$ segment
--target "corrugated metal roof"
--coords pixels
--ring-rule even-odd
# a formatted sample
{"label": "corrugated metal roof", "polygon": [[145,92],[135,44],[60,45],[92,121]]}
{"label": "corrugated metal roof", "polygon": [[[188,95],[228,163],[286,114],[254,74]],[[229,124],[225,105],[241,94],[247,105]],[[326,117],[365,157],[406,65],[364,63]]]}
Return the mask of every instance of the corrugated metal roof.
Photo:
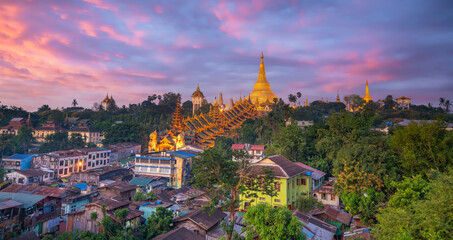
{"label": "corrugated metal roof", "polygon": [[135,185],[144,186],[146,186],[147,185],[153,181],[154,181],[153,179],[149,178],[143,178],[137,177],[133,179],[128,182]]}
{"label": "corrugated metal roof", "polygon": [[0,201],[5,201],[3,200],[11,199],[18,202],[23,204],[22,208],[28,208],[32,206],[47,197],[46,196],[22,193],[16,193],[0,192]]}
{"label": "corrugated metal roof", "polygon": [[179,151],[174,151],[172,152],[168,152],[170,156],[172,156],[181,158],[186,159],[186,158],[195,157],[196,155],[185,152]]}
{"label": "corrugated metal roof", "polygon": [[27,194],[40,195],[54,197],[59,197],[63,195],[66,191],[65,189],[61,189],[53,187],[36,186],[26,185],[15,184],[11,184],[11,185],[2,190],[1,192],[8,193],[22,193]]}
{"label": "corrugated metal roof", "polygon": [[22,206],[23,204],[19,202],[15,201],[11,199],[7,199],[9,200],[0,201],[0,210],[1,210],[17,207]]}
{"label": "corrugated metal roof", "polygon": [[88,186],[86,183],[77,183],[79,184],[74,184],[73,186],[78,188],[82,190],[86,190]]}
{"label": "corrugated metal roof", "polygon": [[29,158],[34,156],[35,155],[23,154],[15,154],[5,159],[24,159]]}

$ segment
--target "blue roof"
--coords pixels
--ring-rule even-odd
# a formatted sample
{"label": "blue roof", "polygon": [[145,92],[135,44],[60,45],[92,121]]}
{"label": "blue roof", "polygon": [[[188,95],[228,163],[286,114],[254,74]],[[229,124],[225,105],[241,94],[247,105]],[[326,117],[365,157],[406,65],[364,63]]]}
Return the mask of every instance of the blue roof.
{"label": "blue roof", "polygon": [[173,151],[171,152],[167,152],[171,155],[170,156],[180,157],[178,158],[184,158],[182,159],[186,158],[195,157],[196,155],[188,153],[181,151]]}
{"label": "blue roof", "polygon": [[135,185],[144,186],[146,186],[147,185],[153,181],[154,181],[154,179],[148,178],[143,178],[137,177],[133,179],[128,182]]}
{"label": "blue roof", "polygon": [[82,190],[86,190],[88,186],[87,185],[86,183],[77,183],[79,184],[74,184],[73,186],[78,188]]}
{"label": "blue roof", "polygon": [[35,155],[23,154],[15,154],[11,156],[6,159],[24,159],[29,158],[34,156]]}

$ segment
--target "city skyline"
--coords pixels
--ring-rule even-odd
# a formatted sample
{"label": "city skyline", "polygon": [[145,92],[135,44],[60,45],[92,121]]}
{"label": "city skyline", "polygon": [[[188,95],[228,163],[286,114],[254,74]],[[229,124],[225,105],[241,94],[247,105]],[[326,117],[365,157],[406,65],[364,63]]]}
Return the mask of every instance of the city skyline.
{"label": "city skyline", "polygon": [[209,102],[222,91],[224,99],[244,97],[250,93],[257,78],[261,52],[263,52],[267,78],[275,94],[286,101],[288,94],[300,92],[311,101],[319,99],[334,101],[338,90],[342,99],[347,94],[365,95],[365,80],[369,82],[371,95],[375,101],[390,95],[411,97],[414,104],[438,104],[439,97],[450,97],[453,90],[453,55],[453,20],[452,3],[445,1],[411,3],[386,1],[367,3],[360,1],[337,2],[253,1],[246,3],[239,1],[141,2],[86,0],[82,1],[2,1],[0,8],[0,83],[3,87],[0,97],[2,104],[19,106],[34,112],[42,104],[48,104],[53,108],[71,105],[72,99],[77,99],[80,106],[90,108],[94,102],[100,103],[107,93],[112,94],[119,106],[143,101],[149,95],[170,92],[181,93],[184,100],[189,100],[198,83]]}

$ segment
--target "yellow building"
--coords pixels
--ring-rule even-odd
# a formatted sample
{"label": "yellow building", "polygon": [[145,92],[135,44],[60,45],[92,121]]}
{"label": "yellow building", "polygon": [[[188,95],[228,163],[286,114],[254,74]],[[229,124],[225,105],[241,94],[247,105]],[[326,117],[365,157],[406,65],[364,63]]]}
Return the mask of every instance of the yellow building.
{"label": "yellow building", "polygon": [[261,60],[259,70],[259,74],[252,91],[249,96],[251,102],[257,105],[257,110],[260,111],[270,111],[270,107],[274,101],[275,97],[276,98],[278,99],[276,95],[272,92],[270,85],[266,77],[265,70],[264,62],[263,58],[264,58],[262,53],[261,56]]}
{"label": "yellow building", "polygon": [[275,188],[278,194],[274,197],[255,192],[258,196],[255,198],[250,196],[251,192],[247,192],[239,196],[241,201],[240,210],[244,211],[248,206],[255,205],[258,203],[266,203],[274,207],[281,206],[287,206],[290,210],[295,208],[295,204],[300,197],[310,194],[312,189],[312,180],[311,176],[312,172],[300,166],[280,155],[274,155],[266,158],[252,165],[252,172],[259,173],[266,167],[271,168],[275,176],[276,185]]}
{"label": "yellow building", "polygon": [[41,125],[41,126],[34,129],[33,132],[33,137],[39,142],[44,142],[47,136],[55,133],[58,132],[67,131],[61,127],[53,120],[49,120],[45,122]]}

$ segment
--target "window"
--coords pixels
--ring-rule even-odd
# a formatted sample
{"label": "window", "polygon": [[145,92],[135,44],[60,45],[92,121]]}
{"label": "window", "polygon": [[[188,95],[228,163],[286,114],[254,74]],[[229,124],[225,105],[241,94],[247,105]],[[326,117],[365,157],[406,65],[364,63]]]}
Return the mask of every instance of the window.
{"label": "window", "polygon": [[307,185],[307,180],[305,179],[301,179],[302,185]]}
{"label": "window", "polygon": [[244,202],[244,208],[246,208],[250,206],[250,202]]}
{"label": "window", "polygon": [[91,161],[88,162],[88,167],[91,167]]}
{"label": "window", "polygon": [[68,166],[68,160],[65,160],[65,166]]}
{"label": "window", "polygon": [[71,159],[69,164],[72,165],[74,164],[72,163],[74,163],[72,159]]}
{"label": "window", "polygon": [[88,159],[92,159],[92,155],[90,153],[88,156]]}
{"label": "window", "polygon": [[331,200],[334,201],[335,201],[336,198],[334,194],[331,194]]}
{"label": "window", "polygon": [[71,208],[70,212],[78,211],[77,210],[77,205],[72,205]]}
{"label": "window", "polygon": [[297,179],[297,184],[299,187],[300,183],[300,179]]}
{"label": "window", "polygon": [[295,186],[295,181],[293,179],[292,184],[292,188],[296,187]]}
{"label": "window", "polygon": [[16,161],[16,166],[20,166],[20,161]]}
{"label": "window", "polygon": [[83,170],[86,170],[86,165],[84,165],[83,168]]}
{"label": "window", "polygon": [[96,158],[99,158],[99,153],[97,153],[96,156]]}
{"label": "window", "polygon": [[259,200],[262,201],[266,201],[266,199],[262,197],[260,197]]}
{"label": "window", "polygon": [[322,199],[325,200],[326,200],[326,194],[324,192],[322,195]]}
{"label": "window", "polygon": [[60,175],[63,174],[63,169],[59,169],[59,173]]}
{"label": "window", "polygon": [[64,175],[67,175],[68,173],[68,169],[66,167],[64,170]]}
{"label": "window", "polygon": [[106,160],[105,161],[104,159],[103,164],[106,165]]}
{"label": "window", "polygon": [[280,183],[276,183],[275,188],[275,189],[278,193],[280,190]]}
{"label": "window", "polygon": [[274,199],[274,202],[279,203],[282,201],[279,199]]}
{"label": "window", "polygon": [[63,166],[64,165],[64,161],[60,161],[60,166]]}

